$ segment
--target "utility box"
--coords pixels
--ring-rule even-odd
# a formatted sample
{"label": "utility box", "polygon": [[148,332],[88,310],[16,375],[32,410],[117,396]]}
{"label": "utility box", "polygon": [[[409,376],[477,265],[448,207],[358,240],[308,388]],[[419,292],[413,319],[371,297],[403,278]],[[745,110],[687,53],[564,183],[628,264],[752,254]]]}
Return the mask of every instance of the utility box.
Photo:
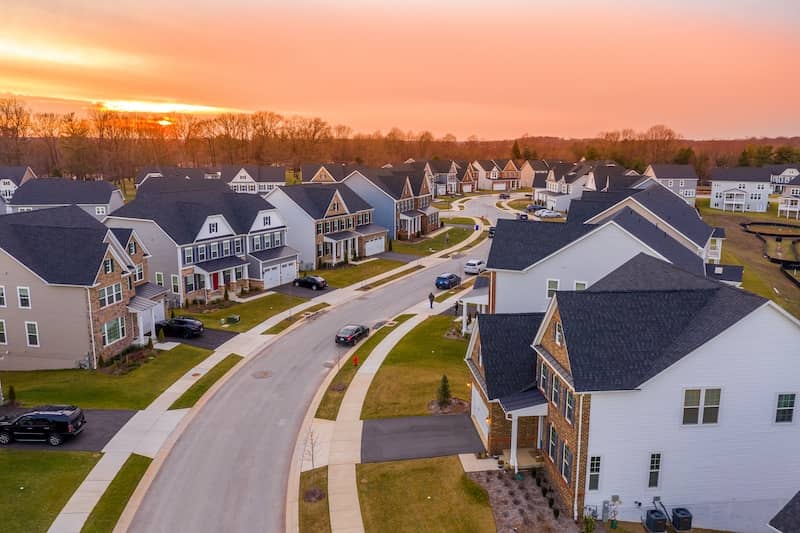
{"label": "utility box", "polygon": [[672,524],[676,531],[688,531],[692,529],[692,514],[687,508],[672,508]]}
{"label": "utility box", "polygon": [[666,524],[667,518],[666,514],[659,510],[655,509],[651,509],[646,511],[645,525],[649,532],[654,533],[662,533],[666,531]]}

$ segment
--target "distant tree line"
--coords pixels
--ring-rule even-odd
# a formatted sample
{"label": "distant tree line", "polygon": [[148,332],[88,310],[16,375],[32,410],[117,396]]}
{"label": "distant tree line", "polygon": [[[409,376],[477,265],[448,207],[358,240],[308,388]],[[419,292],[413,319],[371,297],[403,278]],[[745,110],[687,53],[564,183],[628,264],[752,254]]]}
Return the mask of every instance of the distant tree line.
{"label": "distant tree line", "polygon": [[666,126],[656,125],[643,132],[627,129],[605,132],[592,139],[523,136],[515,140],[482,140],[473,135],[462,141],[450,134],[437,138],[430,131],[414,132],[393,128],[387,132],[357,133],[346,125],[333,125],[318,117],[286,116],[267,111],[246,114],[228,113],[212,116],[177,115],[166,117],[148,114],[120,112],[94,107],[85,116],[75,113],[33,113],[21,99],[0,99],[0,165],[30,165],[39,175],[75,176],[81,179],[101,177],[115,182],[133,176],[138,168],[149,165],[173,165],[213,167],[225,164],[283,164],[295,168],[305,161],[353,162],[374,165],[403,161],[407,159],[490,159],[511,157],[515,159],[608,159],[641,171],[651,162],[693,163],[701,177],[707,177],[712,167],[742,164],[757,165],[800,161],[800,139],[746,139],[719,141],[687,140]]}

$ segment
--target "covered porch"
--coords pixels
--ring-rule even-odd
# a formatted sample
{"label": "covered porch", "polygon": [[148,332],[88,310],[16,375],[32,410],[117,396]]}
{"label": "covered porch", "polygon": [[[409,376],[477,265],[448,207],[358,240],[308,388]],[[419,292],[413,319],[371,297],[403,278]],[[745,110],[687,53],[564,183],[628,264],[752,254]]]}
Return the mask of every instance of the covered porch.
{"label": "covered porch", "polygon": [[201,278],[197,284],[201,287],[189,286],[187,280],[186,294],[200,289],[204,291],[205,300],[209,301],[224,296],[225,289],[236,292],[243,286],[247,286],[248,270],[248,261],[237,256],[230,256],[194,264],[195,274]]}
{"label": "covered porch", "polygon": [[722,205],[723,212],[729,210],[734,212],[739,211],[744,212],[746,203],[746,194],[744,191],[737,189],[733,189],[723,192]]}
{"label": "covered porch", "polygon": [[157,322],[165,319],[165,297],[168,289],[148,282],[136,287],[135,291],[136,295],[132,298],[127,307],[128,312],[132,315],[136,325],[136,334],[135,343],[141,345],[145,345],[147,337],[155,338],[156,334],[155,325]]}
{"label": "covered porch", "polygon": [[360,235],[353,231],[347,230],[328,234],[323,236],[323,254],[319,260],[324,264],[332,266],[347,261],[358,256],[358,240]]}
{"label": "covered porch", "polygon": [[789,218],[793,215],[796,219],[800,219],[800,197],[790,196],[786,196],[779,198],[778,208],[777,213],[779,217],[782,216]]}
{"label": "covered porch", "polygon": [[489,278],[485,276],[478,276],[471,291],[459,300],[458,303],[461,307],[461,330],[462,334],[471,333],[473,321],[471,321],[470,306],[479,314],[483,314],[487,312],[489,301]]}
{"label": "covered porch", "polygon": [[[521,469],[529,469],[538,467],[545,463],[542,450],[544,437],[543,430],[545,424],[544,420],[548,412],[547,400],[538,389],[534,388],[529,390],[511,394],[498,400],[507,420],[511,421],[511,446],[509,450],[504,450],[503,455],[509,465],[513,468],[516,474]],[[537,417],[537,430],[536,447],[519,447],[519,434],[520,418]]]}
{"label": "covered porch", "polygon": [[423,212],[418,210],[408,210],[400,213],[399,218],[398,234],[397,239],[413,239],[419,234],[423,232],[422,222]]}

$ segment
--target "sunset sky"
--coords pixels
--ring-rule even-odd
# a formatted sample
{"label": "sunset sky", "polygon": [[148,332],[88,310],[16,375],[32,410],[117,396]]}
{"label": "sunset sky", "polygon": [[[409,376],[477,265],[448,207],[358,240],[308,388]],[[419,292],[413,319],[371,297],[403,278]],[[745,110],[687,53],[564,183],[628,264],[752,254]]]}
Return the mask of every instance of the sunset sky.
{"label": "sunset sky", "polygon": [[17,94],[35,110],[82,110],[93,102],[134,101],[155,113],[271,110],[283,114],[317,115],[334,124],[346,124],[359,132],[386,131],[395,126],[408,130],[496,139],[524,135],[591,136],[606,130],[665,123],[688,138],[800,135],[800,2],[793,0],[561,0],[405,0],[401,2],[374,0],[227,0],[223,3],[198,0],[25,0],[0,0],[0,95]]}

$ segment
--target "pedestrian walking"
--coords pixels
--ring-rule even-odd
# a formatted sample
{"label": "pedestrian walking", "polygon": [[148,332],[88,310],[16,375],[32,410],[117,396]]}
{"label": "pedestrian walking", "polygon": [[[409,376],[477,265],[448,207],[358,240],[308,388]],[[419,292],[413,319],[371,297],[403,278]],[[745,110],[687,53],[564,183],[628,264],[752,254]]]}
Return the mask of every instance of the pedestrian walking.
{"label": "pedestrian walking", "polygon": [[454,316],[458,316],[459,304],[459,303],[457,300],[454,305]]}
{"label": "pedestrian walking", "polygon": [[432,309],[435,298],[434,294],[431,292],[430,294],[429,292],[428,298],[430,306],[430,309]]}

